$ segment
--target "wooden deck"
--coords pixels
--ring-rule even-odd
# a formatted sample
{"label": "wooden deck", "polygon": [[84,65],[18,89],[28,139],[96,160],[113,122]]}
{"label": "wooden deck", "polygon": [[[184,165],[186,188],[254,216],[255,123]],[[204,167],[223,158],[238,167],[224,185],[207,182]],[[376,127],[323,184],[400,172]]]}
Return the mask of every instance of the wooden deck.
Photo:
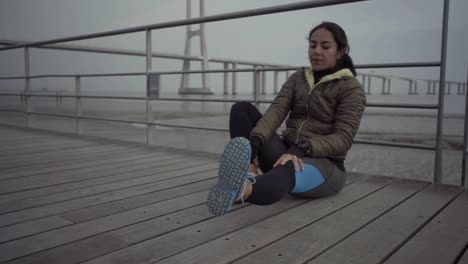
{"label": "wooden deck", "polygon": [[207,209],[205,202],[209,188],[214,184],[217,173],[217,158],[208,156],[144,146],[85,138],[0,126],[0,263],[232,263],[468,263],[468,192],[456,186],[434,185],[425,182],[374,176],[349,175],[347,185],[339,195],[318,200],[301,200],[288,197],[271,206],[239,205],[230,213],[222,217],[213,217]]}

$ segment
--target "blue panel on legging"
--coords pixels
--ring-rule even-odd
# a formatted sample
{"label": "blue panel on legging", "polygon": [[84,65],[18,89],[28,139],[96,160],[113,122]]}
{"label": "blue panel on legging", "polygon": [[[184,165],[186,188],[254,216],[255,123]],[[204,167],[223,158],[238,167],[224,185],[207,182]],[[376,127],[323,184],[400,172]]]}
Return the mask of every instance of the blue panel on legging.
{"label": "blue panel on legging", "polygon": [[321,173],[315,166],[308,164],[304,164],[304,171],[300,171],[300,170],[295,172],[295,186],[291,192],[292,193],[301,193],[309,191],[321,185],[325,180]]}

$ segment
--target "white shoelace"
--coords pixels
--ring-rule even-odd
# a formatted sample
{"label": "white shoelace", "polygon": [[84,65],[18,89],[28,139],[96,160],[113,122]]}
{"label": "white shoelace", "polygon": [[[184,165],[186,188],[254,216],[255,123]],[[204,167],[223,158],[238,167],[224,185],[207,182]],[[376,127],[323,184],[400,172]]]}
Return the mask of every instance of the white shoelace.
{"label": "white shoelace", "polygon": [[244,206],[244,194],[247,187],[247,184],[254,184],[256,183],[255,174],[251,172],[248,172],[248,175],[242,187],[242,188],[239,193],[241,195],[237,197],[236,200],[240,197],[242,203]]}

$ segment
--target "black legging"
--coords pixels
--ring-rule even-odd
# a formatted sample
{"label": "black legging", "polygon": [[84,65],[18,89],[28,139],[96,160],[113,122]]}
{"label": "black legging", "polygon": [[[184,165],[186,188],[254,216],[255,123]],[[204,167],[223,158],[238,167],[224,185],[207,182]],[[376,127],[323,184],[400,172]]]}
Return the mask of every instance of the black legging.
{"label": "black legging", "polygon": [[[258,154],[259,166],[264,174],[256,177],[256,183],[254,184],[252,193],[246,201],[259,205],[265,205],[274,203],[278,201],[286,194],[290,192],[296,197],[309,198],[316,198],[328,196],[338,193],[343,187],[345,182],[346,176],[343,165],[332,161],[327,158],[316,158],[304,157],[303,160],[305,166],[309,165],[318,171],[319,176],[309,174],[305,176],[295,172],[292,161],[287,162],[285,165],[273,166],[276,162],[287,150],[290,147],[275,133],[271,139],[263,144],[260,149]],[[238,137],[244,137],[248,139],[250,132],[255,126],[257,122],[262,116],[260,112],[251,104],[247,102],[239,102],[233,105],[230,114],[230,134],[231,138]],[[304,186],[304,179],[309,180],[318,178],[324,181],[314,186],[302,191],[298,191],[298,187]]]}
{"label": "black legging", "polygon": [[[293,189],[295,184],[294,166],[290,160],[286,165],[282,165],[272,168],[276,161],[287,151],[288,147],[276,133],[269,142],[263,143],[260,149],[258,155],[259,166],[264,174],[257,176],[252,193],[246,201],[253,204],[262,205],[272,204],[280,200],[286,194]],[[255,126],[257,122],[262,116],[258,109],[248,102],[238,102],[233,105],[230,114],[230,134],[231,138],[242,137],[249,139],[250,132]]]}

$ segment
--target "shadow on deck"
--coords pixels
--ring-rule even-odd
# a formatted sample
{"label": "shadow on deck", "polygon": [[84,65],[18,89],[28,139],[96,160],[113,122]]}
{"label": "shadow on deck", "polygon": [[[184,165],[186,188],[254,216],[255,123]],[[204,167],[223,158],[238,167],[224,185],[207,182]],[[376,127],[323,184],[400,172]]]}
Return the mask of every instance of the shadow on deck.
{"label": "shadow on deck", "polygon": [[135,144],[123,143],[0,126],[0,263],[226,263],[230,262],[241,263],[468,263],[468,192],[459,187],[447,185],[434,185],[427,182],[386,177],[350,174],[345,189],[336,196],[314,200],[301,200],[288,197],[272,206],[238,205],[227,215],[215,218],[208,211],[205,203],[209,188],[214,184],[218,165],[216,157],[198,153],[177,151]]}

